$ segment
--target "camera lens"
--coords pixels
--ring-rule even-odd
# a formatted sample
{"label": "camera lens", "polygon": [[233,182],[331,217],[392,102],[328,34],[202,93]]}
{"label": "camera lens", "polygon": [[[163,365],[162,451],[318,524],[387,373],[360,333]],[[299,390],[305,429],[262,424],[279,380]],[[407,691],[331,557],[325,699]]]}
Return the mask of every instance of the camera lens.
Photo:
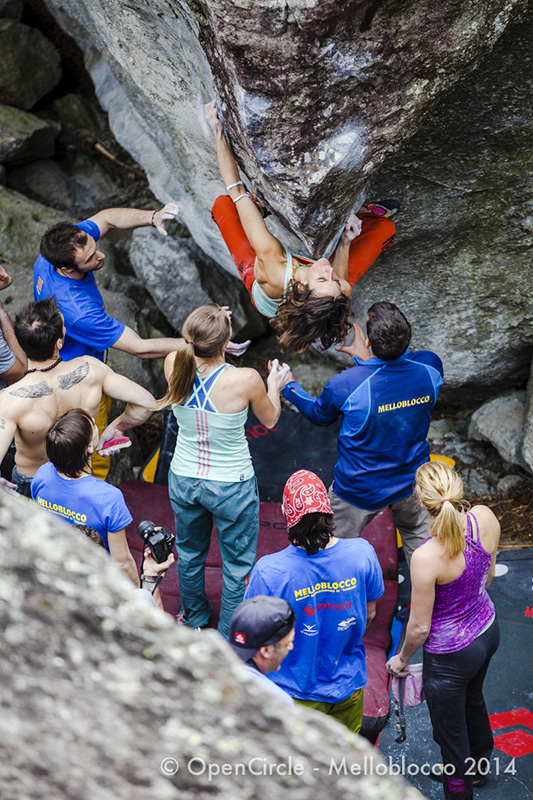
{"label": "camera lens", "polygon": [[154,529],[154,523],[148,520],[146,520],[139,523],[137,527],[138,534],[141,538],[146,539],[151,533]]}

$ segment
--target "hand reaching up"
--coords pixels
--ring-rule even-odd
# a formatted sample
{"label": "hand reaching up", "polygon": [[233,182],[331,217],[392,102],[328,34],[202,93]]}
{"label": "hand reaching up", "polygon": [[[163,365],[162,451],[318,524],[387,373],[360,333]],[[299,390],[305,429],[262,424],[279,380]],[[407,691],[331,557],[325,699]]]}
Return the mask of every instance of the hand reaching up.
{"label": "hand reaching up", "polygon": [[353,323],[354,339],[350,345],[339,345],[335,347],[335,351],[343,352],[353,357],[356,357],[362,360],[366,360],[371,357],[371,353],[367,345],[364,333],[361,327],[355,323]]}
{"label": "hand reaching up", "polygon": [[216,134],[217,132],[222,133],[223,131],[223,127],[222,123],[219,118],[216,107],[216,101],[214,100],[209,103],[205,105],[205,116],[208,123],[212,131]]}

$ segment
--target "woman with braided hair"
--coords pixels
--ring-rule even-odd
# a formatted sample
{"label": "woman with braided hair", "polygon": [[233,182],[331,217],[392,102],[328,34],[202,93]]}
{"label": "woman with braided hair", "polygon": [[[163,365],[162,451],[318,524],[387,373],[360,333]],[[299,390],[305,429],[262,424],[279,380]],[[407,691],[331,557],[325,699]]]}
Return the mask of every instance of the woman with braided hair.
{"label": "woman with braided hair", "polygon": [[486,761],[490,757],[494,743],[483,694],[483,684],[490,660],[498,647],[500,634],[493,603],[486,590],[494,576],[500,529],[497,518],[487,506],[477,504],[466,514],[461,478],[443,462],[426,462],[417,471],[415,484],[417,496],[432,518],[431,535],[413,554],[411,562],[411,611],[404,643],[399,654],[392,657],[387,664],[389,673],[401,677],[407,675],[409,660],[420,646],[424,645],[423,684],[435,738],[441,749],[443,764],[443,785],[446,800],[472,800],[474,786],[482,785]]}
{"label": "woman with braided hair", "polygon": [[225,352],[231,336],[230,311],[212,302],[198,308],[189,315],[182,326],[182,347],[165,358],[165,374],[169,387],[158,407],[171,405],[179,426],[177,441],[169,472],[169,492],[176,522],[176,542],[181,610],[177,620],[190,627],[206,627],[213,612],[205,594],[204,569],[214,520],[216,526],[222,561],[223,585],[218,631],[227,638],[232,613],[244,595],[245,583],[255,561],[259,522],[259,496],[250,453],[244,430],[249,406],[260,422],[267,428],[275,427],[281,412],[279,393],[288,381],[290,369],[276,360],[270,363],[266,390],[260,374],[252,368],[235,368],[225,362]]}

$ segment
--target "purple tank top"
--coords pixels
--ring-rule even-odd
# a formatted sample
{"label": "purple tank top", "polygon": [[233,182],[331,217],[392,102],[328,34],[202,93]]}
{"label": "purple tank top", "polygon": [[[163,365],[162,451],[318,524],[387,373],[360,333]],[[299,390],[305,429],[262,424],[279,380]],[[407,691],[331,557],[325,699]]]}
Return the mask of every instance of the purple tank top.
{"label": "purple tank top", "polygon": [[[465,567],[462,573],[456,580],[444,585],[436,585],[430,632],[424,646],[427,651],[433,653],[448,653],[460,650],[471,644],[489,623],[495,614],[494,606],[485,587],[492,557],[482,546],[479,537],[479,527],[474,515],[468,514],[464,553]],[[472,518],[476,524],[477,539],[472,538]]]}

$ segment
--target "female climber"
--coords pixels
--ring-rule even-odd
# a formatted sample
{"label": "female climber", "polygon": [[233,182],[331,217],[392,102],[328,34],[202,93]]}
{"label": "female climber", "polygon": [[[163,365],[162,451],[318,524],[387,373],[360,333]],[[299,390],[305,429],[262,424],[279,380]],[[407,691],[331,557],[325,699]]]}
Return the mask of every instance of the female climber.
{"label": "female climber", "polygon": [[500,633],[493,603],[486,590],[494,576],[500,531],[498,520],[487,506],[477,505],[465,514],[462,479],[443,462],[426,462],[417,470],[415,484],[417,497],[432,517],[430,537],[413,553],[410,572],[412,587],[411,611],[404,644],[400,652],[387,662],[388,673],[401,677],[407,675],[409,660],[423,644],[423,684],[432,724],[434,738],[440,746],[443,760],[443,787],[446,800],[472,800],[474,787],[482,785],[485,765],[490,758],[494,742],[483,694],[483,685],[489,663],[499,644]]}
{"label": "female climber", "polygon": [[322,257],[316,261],[289,253],[277,238],[270,233],[255,199],[246,191],[217,113],[214,100],[205,106],[206,118],[214,134],[220,172],[229,194],[220,196],[215,201],[212,213],[255,307],[265,316],[272,318],[280,334],[278,342],[282,352],[290,347],[296,352],[305,352],[313,342],[319,340],[324,348],[345,339],[353,314],[349,299],[354,284],[369,269],[381,252],[392,244],[396,227],[389,217],[397,210],[397,203],[390,210],[379,204],[369,203],[350,216],[332,261]]}
{"label": "female climber", "polygon": [[168,477],[169,492],[176,523],[176,546],[178,554],[178,574],[181,608],[178,620],[189,627],[205,627],[213,611],[205,595],[204,570],[214,520],[222,559],[223,586],[218,630],[224,637],[228,637],[231,615],[243,596],[247,579],[255,562],[259,522],[259,496],[253,466],[244,428],[250,406],[260,422],[267,428],[274,427],[281,413],[279,393],[288,381],[291,369],[275,360],[271,363],[266,389],[258,372],[250,368],[234,368],[225,362],[224,354],[231,336],[230,312],[214,303],[199,307],[188,316],[182,327],[183,345],[166,357],[164,367],[169,389],[158,406],[172,405],[179,427],[177,442]]}

